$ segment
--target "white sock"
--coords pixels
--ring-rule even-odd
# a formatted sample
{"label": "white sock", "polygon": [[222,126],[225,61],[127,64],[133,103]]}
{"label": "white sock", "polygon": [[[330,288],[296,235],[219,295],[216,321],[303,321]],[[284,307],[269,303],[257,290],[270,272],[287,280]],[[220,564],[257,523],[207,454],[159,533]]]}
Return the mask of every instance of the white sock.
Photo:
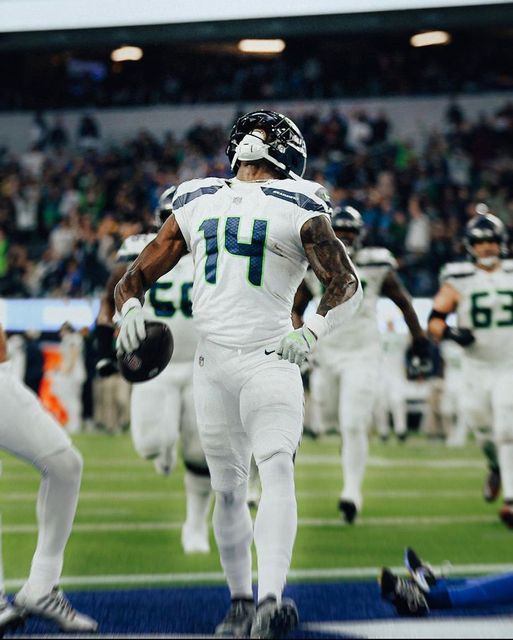
{"label": "white sock", "polygon": [[358,510],[362,507],[361,487],[363,482],[365,471],[368,452],[368,441],[366,432],[362,429],[348,429],[343,431],[342,456],[343,474],[344,484],[342,493],[342,497],[355,503]]}
{"label": "white sock", "polygon": [[251,546],[253,535],[253,526],[246,500],[247,488],[244,483],[232,492],[216,492],[216,496],[213,517],[213,528],[220,556],[221,564],[225,573],[232,598],[237,597],[252,598],[252,565]]}
{"label": "white sock", "polygon": [[34,595],[46,595],[59,581],[62,571],[65,547],[70,535],[78,501],[83,465],[80,453],[72,447],[45,458],[37,465],[42,473],[42,478],[37,503],[38,535],[37,547],[33,559],[27,585]]}
{"label": "white sock", "polygon": [[186,495],[186,519],[185,526],[191,530],[204,532],[208,527],[207,523],[211,500],[212,493],[210,479],[208,475],[204,476],[193,473],[189,470],[186,470],[184,480]]}
{"label": "white sock", "polygon": [[497,446],[497,451],[501,477],[501,482],[504,501],[513,500],[513,443],[509,442],[507,443],[499,443]]}
{"label": "white sock", "polygon": [[260,464],[259,469],[262,491],[255,522],[255,540],[258,562],[258,601],[262,600],[269,595],[274,595],[280,603],[290,564],[297,528],[297,509],[294,480],[294,467],[292,457],[286,453],[278,453]]}

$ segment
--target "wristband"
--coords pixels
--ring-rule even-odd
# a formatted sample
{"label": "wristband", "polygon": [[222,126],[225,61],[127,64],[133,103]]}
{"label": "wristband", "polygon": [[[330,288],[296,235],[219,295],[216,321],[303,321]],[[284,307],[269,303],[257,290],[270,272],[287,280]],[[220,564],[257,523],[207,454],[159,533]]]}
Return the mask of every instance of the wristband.
{"label": "wristband", "polygon": [[319,314],[315,314],[306,324],[306,326],[314,335],[318,339],[319,339],[328,332],[328,326],[327,321],[325,317]]}
{"label": "wristband", "polygon": [[122,317],[125,317],[126,315],[131,309],[136,308],[142,309],[142,306],[140,300],[134,297],[127,299],[123,305],[121,309],[121,313]]}

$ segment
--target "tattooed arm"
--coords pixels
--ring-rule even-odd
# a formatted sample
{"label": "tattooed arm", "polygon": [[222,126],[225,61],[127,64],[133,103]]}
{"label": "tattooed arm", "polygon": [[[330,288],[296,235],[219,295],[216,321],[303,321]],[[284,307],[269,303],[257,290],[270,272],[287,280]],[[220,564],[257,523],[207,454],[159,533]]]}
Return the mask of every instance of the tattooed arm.
{"label": "tattooed arm", "polygon": [[316,315],[300,328],[294,330],[282,338],[276,349],[277,356],[301,367],[318,338],[346,322],[358,308],[362,297],[362,289],[352,264],[342,243],[336,237],[329,221],[324,215],[306,221],[301,230],[301,238],[305,253],[314,272],[325,288],[325,292],[321,299]]}
{"label": "tattooed arm", "polygon": [[305,252],[310,264],[316,275],[325,288],[325,292],[322,297],[315,316],[308,323],[308,327],[314,334],[318,338],[344,322],[355,312],[361,302],[362,292],[360,284],[353,265],[347,254],[344,245],[336,236],[328,219],[322,215],[310,219],[303,226],[301,230],[301,238]]}
{"label": "tattooed arm", "polygon": [[151,287],[160,277],[172,269],[187,251],[186,243],[175,217],[171,215],[166,221],[153,241],[149,243],[129,268],[115,288],[114,297],[116,307],[122,316],[122,321],[117,346],[120,352],[129,353],[135,351],[146,336],[145,324],[142,309],[145,291]]}

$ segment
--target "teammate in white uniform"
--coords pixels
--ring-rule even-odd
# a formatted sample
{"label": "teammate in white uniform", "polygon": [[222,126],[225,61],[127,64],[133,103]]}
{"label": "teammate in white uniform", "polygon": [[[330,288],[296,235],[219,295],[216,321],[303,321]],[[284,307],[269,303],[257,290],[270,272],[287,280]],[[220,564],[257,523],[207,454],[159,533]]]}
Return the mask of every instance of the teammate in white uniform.
{"label": "teammate in white uniform", "polygon": [[[491,428],[498,456],[504,503],[499,515],[506,525],[513,528],[513,269],[513,261],[500,258],[507,245],[507,235],[503,223],[481,204],[481,212],[467,224],[466,246],[474,262],[447,264],[441,275],[441,287],[434,300],[429,325],[430,334],[437,340],[452,339],[465,348],[463,362],[465,422],[481,441],[488,441]],[[492,463],[485,491],[485,499],[492,500],[498,496],[498,467]],[[449,327],[444,320],[452,311],[457,313],[457,328]]]}
{"label": "teammate in white uniform", "polygon": [[450,447],[462,447],[467,441],[467,426],[465,421],[464,402],[463,365],[463,348],[453,341],[444,341],[441,345],[441,353],[443,360],[443,388],[440,409],[444,426],[444,430],[447,435],[446,444]]}
{"label": "teammate in white uniform", "polygon": [[[28,579],[11,604],[5,598],[3,580],[0,581],[0,634],[29,615],[35,615],[54,621],[64,632],[94,632],[98,624],[89,617],[75,611],[58,587],[63,565],[64,552],[72,527],[79,495],[83,464],[80,454],[72,445],[70,439],[49,413],[43,409],[36,396],[15,376],[7,359],[5,335],[0,325],[0,404],[2,408],[0,423],[0,447],[37,468],[42,476],[37,503],[38,540]],[[3,577],[0,557],[0,578]]]}
{"label": "teammate in white uniform", "polygon": [[[343,246],[335,237],[329,219],[331,211],[325,188],[301,178],[306,165],[306,147],[300,131],[291,120],[273,111],[260,111],[241,117],[233,128],[227,152],[237,178],[230,180],[210,178],[182,183],[172,203],[173,213],[156,237],[135,262],[115,289],[116,306],[123,316],[118,342],[120,351],[132,352],[145,337],[143,294],[161,275],[173,268],[183,254],[190,250],[194,261],[193,316],[200,338],[194,365],[194,397],[201,438],[216,495],[213,524],[220,555],[232,597],[232,607],[216,631],[219,636],[277,638],[298,624],[295,604],[282,598],[297,527],[293,458],[301,437],[303,413],[303,389],[298,365],[302,364],[319,336],[346,322],[360,303],[361,288]],[[308,260],[327,289],[316,314],[306,326],[294,331],[290,320],[294,294],[304,275]],[[251,581],[251,550],[253,527],[246,499],[248,469],[252,453],[258,466],[262,488],[254,532],[258,563],[258,606],[255,611]]]}
{"label": "teammate in white uniform", "polygon": [[382,338],[382,366],[380,372],[380,379],[378,383],[378,396],[375,414],[378,433],[384,442],[388,437],[390,431],[389,420],[389,413],[391,414],[394,433],[400,441],[404,441],[407,436],[406,386],[407,382],[405,361],[408,339],[406,335],[396,332],[393,320],[388,320],[385,333]]}
{"label": "teammate in white uniform", "polygon": [[[180,435],[185,468],[186,520],[182,528],[182,547],[186,553],[208,553],[210,549],[208,535],[208,517],[211,499],[210,477],[199,439],[192,392],[192,379],[194,356],[198,339],[192,320],[192,308],[193,264],[191,255],[186,255],[180,261],[172,273],[163,275],[146,293],[145,310],[149,319],[164,322],[169,326],[174,338],[173,360],[161,374],[150,381],[133,385],[131,393],[131,434],[135,450],[143,458],[153,460],[158,473],[167,476],[175,465],[177,442]],[[128,267],[148,244],[156,237],[156,233],[141,233],[127,237],[118,251],[118,263],[123,266],[114,271],[115,282],[110,282],[102,302],[101,317],[112,317],[114,313],[113,291],[114,287]],[[99,367],[104,373],[116,370],[112,347],[113,341],[112,329],[104,326],[103,330],[107,331],[106,348],[99,362]],[[162,194],[157,212],[156,224],[160,227],[171,213],[170,205],[176,189],[172,187]]]}
{"label": "teammate in white uniform", "polygon": [[[375,247],[359,248],[364,224],[360,214],[354,207],[345,207],[335,212],[332,223],[337,237],[343,241],[354,259],[364,291],[363,302],[353,321],[340,327],[329,335],[319,340],[314,353],[314,367],[311,378],[311,394],[313,414],[328,426],[337,425],[343,439],[342,460],[344,483],[339,502],[339,508],[346,523],[352,523],[364,505],[361,490],[368,454],[368,433],[375,408],[381,357],[381,348],[377,317],[377,302],[380,295],[388,296],[401,310],[413,340],[412,348],[424,368],[429,365],[430,345],[420,325],[409,296],[396,275],[396,261],[387,249]],[[310,271],[296,297],[295,312],[301,317],[309,300],[322,293],[322,286]]]}

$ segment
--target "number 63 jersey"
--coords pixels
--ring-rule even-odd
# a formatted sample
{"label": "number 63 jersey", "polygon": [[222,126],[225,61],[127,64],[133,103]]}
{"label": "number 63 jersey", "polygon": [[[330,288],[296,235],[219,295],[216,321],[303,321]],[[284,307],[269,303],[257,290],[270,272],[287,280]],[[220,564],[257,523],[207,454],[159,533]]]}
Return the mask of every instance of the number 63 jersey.
{"label": "number 63 jersey", "polygon": [[[144,308],[145,312],[149,317],[167,324],[171,329],[174,339],[173,362],[193,362],[198,339],[192,318],[193,261],[191,254],[183,256],[173,270],[163,276],[146,292]],[[132,262],[151,241],[157,236],[153,234],[143,234],[131,236],[124,241],[118,252],[117,257],[118,262]]]}
{"label": "number 63 jersey", "polygon": [[475,343],[464,350],[464,357],[468,363],[491,365],[495,367],[513,367],[513,260],[502,260],[499,268],[492,272],[485,271],[472,263],[448,263],[441,272],[441,283],[447,283],[459,293],[460,297],[457,310],[457,321],[459,327],[471,329],[476,337]]}
{"label": "number 63 jersey", "polygon": [[201,336],[219,345],[238,348],[256,348],[273,344],[292,329],[291,312],[295,293],[304,276],[307,261],[300,235],[303,224],[312,217],[330,215],[331,209],[326,190],[319,184],[305,180],[273,179],[261,182],[246,182],[235,179],[208,178],[186,182],[179,186],[172,203],[173,212],[194,260],[195,269],[193,295],[194,322]]}

